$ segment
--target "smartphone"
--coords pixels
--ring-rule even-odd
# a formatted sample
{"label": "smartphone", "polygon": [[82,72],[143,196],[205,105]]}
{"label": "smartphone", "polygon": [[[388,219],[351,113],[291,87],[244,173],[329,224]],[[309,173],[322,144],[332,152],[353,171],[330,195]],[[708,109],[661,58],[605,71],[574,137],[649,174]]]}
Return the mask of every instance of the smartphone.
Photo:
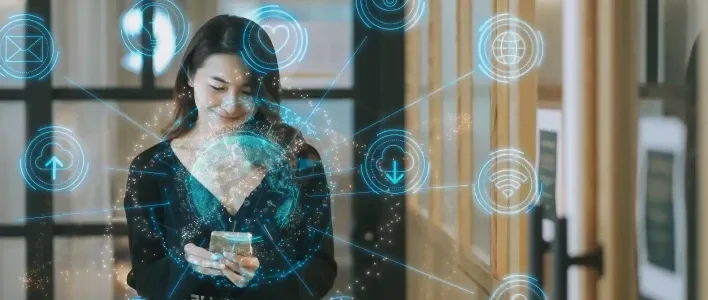
{"label": "smartphone", "polygon": [[253,256],[252,239],[252,234],[247,232],[238,232],[216,231],[212,231],[209,246],[209,251],[213,253],[223,254],[225,252],[235,253],[242,256]]}

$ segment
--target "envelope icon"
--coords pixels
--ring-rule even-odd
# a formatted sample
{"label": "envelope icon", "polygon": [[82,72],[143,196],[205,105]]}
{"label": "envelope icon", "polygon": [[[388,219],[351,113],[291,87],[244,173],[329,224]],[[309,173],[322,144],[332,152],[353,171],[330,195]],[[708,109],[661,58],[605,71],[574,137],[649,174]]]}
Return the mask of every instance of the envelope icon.
{"label": "envelope icon", "polygon": [[[4,58],[6,63],[21,63],[25,62],[42,63],[44,60],[44,36],[5,36],[5,56]],[[28,46],[22,47],[23,41],[26,41],[27,45]]]}

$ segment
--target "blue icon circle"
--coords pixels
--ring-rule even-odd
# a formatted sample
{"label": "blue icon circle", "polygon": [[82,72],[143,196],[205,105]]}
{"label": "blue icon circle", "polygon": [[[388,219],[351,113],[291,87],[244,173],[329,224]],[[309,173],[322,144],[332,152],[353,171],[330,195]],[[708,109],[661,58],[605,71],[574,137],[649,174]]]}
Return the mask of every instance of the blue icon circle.
{"label": "blue icon circle", "polygon": [[543,39],[541,33],[522,20],[512,15],[504,13],[496,16],[486,21],[479,29],[478,48],[479,61],[478,66],[481,71],[491,79],[499,82],[506,83],[517,80],[541,64],[543,57]]}
{"label": "blue icon circle", "polygon": [[[259,8],[252,13],[254,19],[260,24],[260,28],[253,23],[248,24],[243,36],[243,49],[241,55],[245,62],[255,71],[262,74],[273,71],[286,69],[296,63],[301,63],[306,54],[309,44],[309,38],[307,30],[301,26],[299,22],[289,13],[283,10],[277,5],[268,5]],[[270,36],[272,44],[272,50],[264,39],[264,35]],[[272,56],[276,56],[277,60],[272,59]]]}
{"label": "blue icon circle", "polygon": [[18,14],[10,17],[8,23],[0,29],[0,38],[3,45],[0,48],[0,76],[8,76],[17,79],[44,79],[54,68],[58,62],[59,58],[59,53],[51,33],[46,26],[43,19],[37,16],[29,14]]}
{"label": "blue icon circle", "polygon": [[42,190],[55,192],[60,191],[73,190],[80,185],[87,176],[89,164],[85,157],[82,147],[69,129],[57,126],[51,126],[40,129],[35,137],[29,143],[22,157],[19,162],[21,174],[28,185],[35,190]]}
{"label": "blue icon circle", "polygon": [[525,300],[532,299],[547,300],[548,298],[543,290],[539,285],[537,280],[531,277],[524,275],[509,275],[503,279],[501,284],[494,291],[490,297],[490,300],[499,300],[503,299],[516,300]]}
{"label": "blue icon circle", "polygon": [[[511,149],[501,149],[490,154],[490,158],[478,173],[476,184],[473,185],[475,199],[480,207],[489,213],[508,214],[516,214],[530,210],[540,200],[541,188],[535,168],[524,156],[522,151]],[[505,197],[508,201],[494,201],[492,194],[497,192],[500,197]],[[525,194],[520,194],[523,186],[527,187]]]}
{"label": "blue icon circle", "polygon": [[366,184],[374,193],[394,195],[402,194],[410,191],[415,192],[425,184],[430,173],[430,165],[422,148],[416,141],[411,138],[410,133],[403,130],[387,130],[379,133],[374,143],[368,147],[364,163],[359,168]]}
{"label": "blue icon circle", "polygon": [[[362,22],[369,28],[379,29],[385,31],[408,30],[415,26],[422,17],[426,9],[426,0],[355,0],[355,8],[357,15]],[[404,13],[403,17],[392,17],[392,15],[399,15],[402,10]]]}
{"label": "blue icon circle", "polygon": [[[120,34],[123,42],[128,51],[146,56],[162,56],[171,57],[180,52],[187,44],[190,34],[190,26],[181,9],[178,5],[169,0],[141,0],[136,3],[127,11],[122,19],[122,26],[120,26]],[[143,16],[149,8],[153,8],[153,16],[151,24],[143,24]],[[147,33],[150,40],[149,44],[145,44],[140,40],[143,32]],[[173,53],[161,53],[157,50],[164,48]],[[152,35],[146,26],[153,26]],[[161,43],[169,43],[169,46],[163,48]],[[165,35],[164,30],[172,31]]]}

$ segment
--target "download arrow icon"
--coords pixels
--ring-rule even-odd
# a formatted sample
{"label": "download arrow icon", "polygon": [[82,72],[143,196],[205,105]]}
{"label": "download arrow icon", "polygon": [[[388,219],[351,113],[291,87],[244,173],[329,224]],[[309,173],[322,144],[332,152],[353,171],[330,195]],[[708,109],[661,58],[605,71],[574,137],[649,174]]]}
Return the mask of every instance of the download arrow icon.
{"label": "download arrow icon", "polygon": [[393,167],[392,171],[387,172],[386,176],[391,183],[393,184],[397,184],[403,179],[404,175],[403,173],[399,173],[396,160],[393,160]]}
{"label": "download arrow icon", "polygon": [[46,167],[50,165],[51,165],[52,173],[52,180],[56,180],[56,175],[58,167],[60,168],[64,166],[60,159],[59,160],[56,156],[52,156],[45,164],[44,166]]}

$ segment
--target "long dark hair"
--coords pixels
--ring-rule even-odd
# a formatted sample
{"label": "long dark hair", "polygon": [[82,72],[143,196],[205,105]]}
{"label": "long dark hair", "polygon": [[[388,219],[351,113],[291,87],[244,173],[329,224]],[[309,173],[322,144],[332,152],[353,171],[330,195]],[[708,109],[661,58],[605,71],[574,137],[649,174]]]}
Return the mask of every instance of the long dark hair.
{"label": "long dark hair", "polygon": [[[250,53],[269,66],[277,66],[277,60],[272,42],[263,29],[256,23],[246,18],[230,15],[219,15],[209,20],[197,31],[186,49],[181,66],[176,78],[173,93],[176,106],[173,119],[164,131],[164,139],[168,141],[181,137],[191,130],[196,123],[198,117],[193,88],[189,85],[189,81],[209,56],[216,54],[229,54],[241,56],[247,43],[258,41],[259,47],[249,47]],[[256,70],[246,64],[249,69],[249,84],[252,91],[259,91],[253,96],[256,101],[256,111],[253,117],[244,126],[253,130],[259,128],[268,128],[269,137],[289,151],[291,155],[299,157],[303,148],[307,148],[301,133],[296,129],[286,124],[280,117],[277,105],[264,105],[263,101],[269,101],[278,105],[280,101],[280,75],[277,67],[266,70]]]}

